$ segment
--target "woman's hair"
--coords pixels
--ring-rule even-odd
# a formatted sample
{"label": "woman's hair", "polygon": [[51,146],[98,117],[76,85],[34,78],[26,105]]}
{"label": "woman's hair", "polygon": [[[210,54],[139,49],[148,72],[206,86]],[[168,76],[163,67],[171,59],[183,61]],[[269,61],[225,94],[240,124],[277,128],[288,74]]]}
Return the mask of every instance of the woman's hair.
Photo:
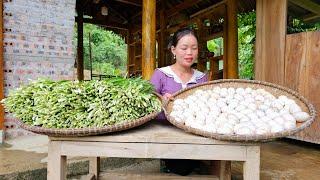
{"label": "woman's hair", "polygon": [[186,35],[190,35],[190,34],[194,36],[197,40],[197,37],[193,30],[192,29],[187,27],[188,28],[183,28],[178,30],[178,31],[175,32],[173,36],[170,36],[168,45],[168,49],[172,48],[170,47],[172,46],[176,47],[177,44],[180,39]]}

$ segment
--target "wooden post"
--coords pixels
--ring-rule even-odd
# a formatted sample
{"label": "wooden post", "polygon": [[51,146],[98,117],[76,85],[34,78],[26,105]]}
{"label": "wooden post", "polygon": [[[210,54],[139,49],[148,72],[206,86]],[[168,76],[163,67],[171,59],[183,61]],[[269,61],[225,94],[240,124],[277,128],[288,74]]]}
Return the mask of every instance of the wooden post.
{"label": "wooden post", "polygon": [[256,0],[256,34],[255,57],[255,79],[258,80],[266,81],[282,85],[284,84],[284,72],[285,66],[284,62],[285,56],[286,25],[287,13],[287,0]]}
{"label": "wooden post", "polygon": [[78,8],[77,7],[78,13],[77,11],[78,16],[77,27],[77,33],[78,37],[77,46],[77,79],[79,80],[83,80],[84,78],[84,72],[83,74],[84,67],[83,62],[84,58],[83,53],[83,9],[80,4]]}
{"label": "wooden post", "polygon": [[[0,19],[0,45],[1,43],[0,50],[0,99],[1,101],[4,97],[4,67],[3,69],[4,64],[3,47],[3,1],[1,0],[0,3],[1,16]],[[4,126],[4,119],[5,115],[4,113],[4,109],[2,105],[0,105],[0,145],[3,141],[4,133],[3,134]]]}
{"label": "wooden post", "polygon": [[228,24],[227,11],[227,7],[228,6],[224,5],[225,11],[224,15],[223,30],[223,79],[227,79],[228,77],[228,55],[227,57],[228,51]]}
{"label": "wooden post", "polygon": [[205,31],[203,27],[203,22],[201,18],[197,18],[196,21],[196,22],[198,29],[198,41],[199,51],[198,58],[197,69],[200,71],[205,72],[206,70],[206,59],[203,59],[207,57],[201,57],[202,53],[206,51],[206,40],[204,39],[205,35]]}
{"label": "wooden post", "polygon": [[237,1],[235,0],[227,0],[227,27],[228,38],[227,39],[227,52],[224,54],[227,55],[227,59],[226,57],[228,69],[227,67],[227,78],[230,79],[236,79],[239,77],[238,74],[238,36],[237,15]]}
{"label": "wooden post", "polygon": [[163,67],[167,65],[165,57],[166,57],[166,26],[167,22],[166,21],[165,6],[165,1],[161,1],[160,20],[160,35],[158,45],[158,50],[159,56],[158,67]]}
{"label": "wooden post", "polygon": [[156,0],[143,0],[142,24],[142,76],[143,78],[148,80],[150,79],[155,68],[155,38],[156,30],[155,32],[156,26]]}

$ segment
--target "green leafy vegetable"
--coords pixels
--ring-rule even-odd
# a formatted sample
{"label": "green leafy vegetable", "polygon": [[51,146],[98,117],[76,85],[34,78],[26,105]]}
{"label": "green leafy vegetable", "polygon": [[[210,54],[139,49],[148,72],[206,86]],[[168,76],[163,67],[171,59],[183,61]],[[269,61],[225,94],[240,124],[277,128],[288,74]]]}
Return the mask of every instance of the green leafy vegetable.
{"label": "green leafy vegetable", "polygon": [[141,79],[128,79],[117,77],[98,81],[99,80],[85,81],[61,81],[39,80],[28,85],[17,89],[10,92],[8,97],[1,101],[5,106],[6,110],[12,113],[26,124],[51,128],[72,128],[99,127],[116,124],[125,121],[130,121],[144,116],[153,112],[159,112],[161,109],[161,103],[157,96],[153,94],[154,88],[149,82]]}

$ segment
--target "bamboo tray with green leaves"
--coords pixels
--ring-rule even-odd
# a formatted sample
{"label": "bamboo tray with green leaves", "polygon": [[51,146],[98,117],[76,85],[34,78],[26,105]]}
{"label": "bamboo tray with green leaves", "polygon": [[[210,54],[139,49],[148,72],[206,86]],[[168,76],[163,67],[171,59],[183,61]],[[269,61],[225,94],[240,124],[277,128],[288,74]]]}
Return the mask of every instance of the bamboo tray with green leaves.
{"label": "bamboo tray with green leaves", "polygon": [[156,117],[161,110],[161,97],[153,92],[153,86],[147,81],[140,79],[128,79],[117,77],[103,80],[79,81],[63,81],[39,80],[14,90],[9,93],[8,97],[1,101],[4,104],[6,111],[12,113],[17,120],[17,122],[22,128],[39,134],[43,134],[51,136],[85,136],[102,134],[129,129],[143,124]]}

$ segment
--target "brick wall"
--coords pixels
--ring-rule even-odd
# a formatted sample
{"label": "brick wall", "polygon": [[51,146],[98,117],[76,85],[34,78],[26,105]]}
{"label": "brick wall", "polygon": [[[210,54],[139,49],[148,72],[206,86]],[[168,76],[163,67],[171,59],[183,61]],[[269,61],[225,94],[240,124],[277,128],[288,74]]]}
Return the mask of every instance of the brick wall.
{"label": "brick wall", "polygon": [[[74,30],[75,12],[75,4],[76,0],[4,0],[3,11],[4,27],[3,25],[4,37],[4,76],[5,95],[7,95],[10,89],[18,87],[23,84],[27,84],[31,80],[37,79],[40,77],[47,77],[54,80],[63,79],[74,79],[74,65],[75,59],[73,50],[72,39]],[[6,114],[5,123],[6,131],[5,129],[6,137],[13,137],[29,133],[28,132],[18,128],[14,122],[13,118],[10,114]]]}

